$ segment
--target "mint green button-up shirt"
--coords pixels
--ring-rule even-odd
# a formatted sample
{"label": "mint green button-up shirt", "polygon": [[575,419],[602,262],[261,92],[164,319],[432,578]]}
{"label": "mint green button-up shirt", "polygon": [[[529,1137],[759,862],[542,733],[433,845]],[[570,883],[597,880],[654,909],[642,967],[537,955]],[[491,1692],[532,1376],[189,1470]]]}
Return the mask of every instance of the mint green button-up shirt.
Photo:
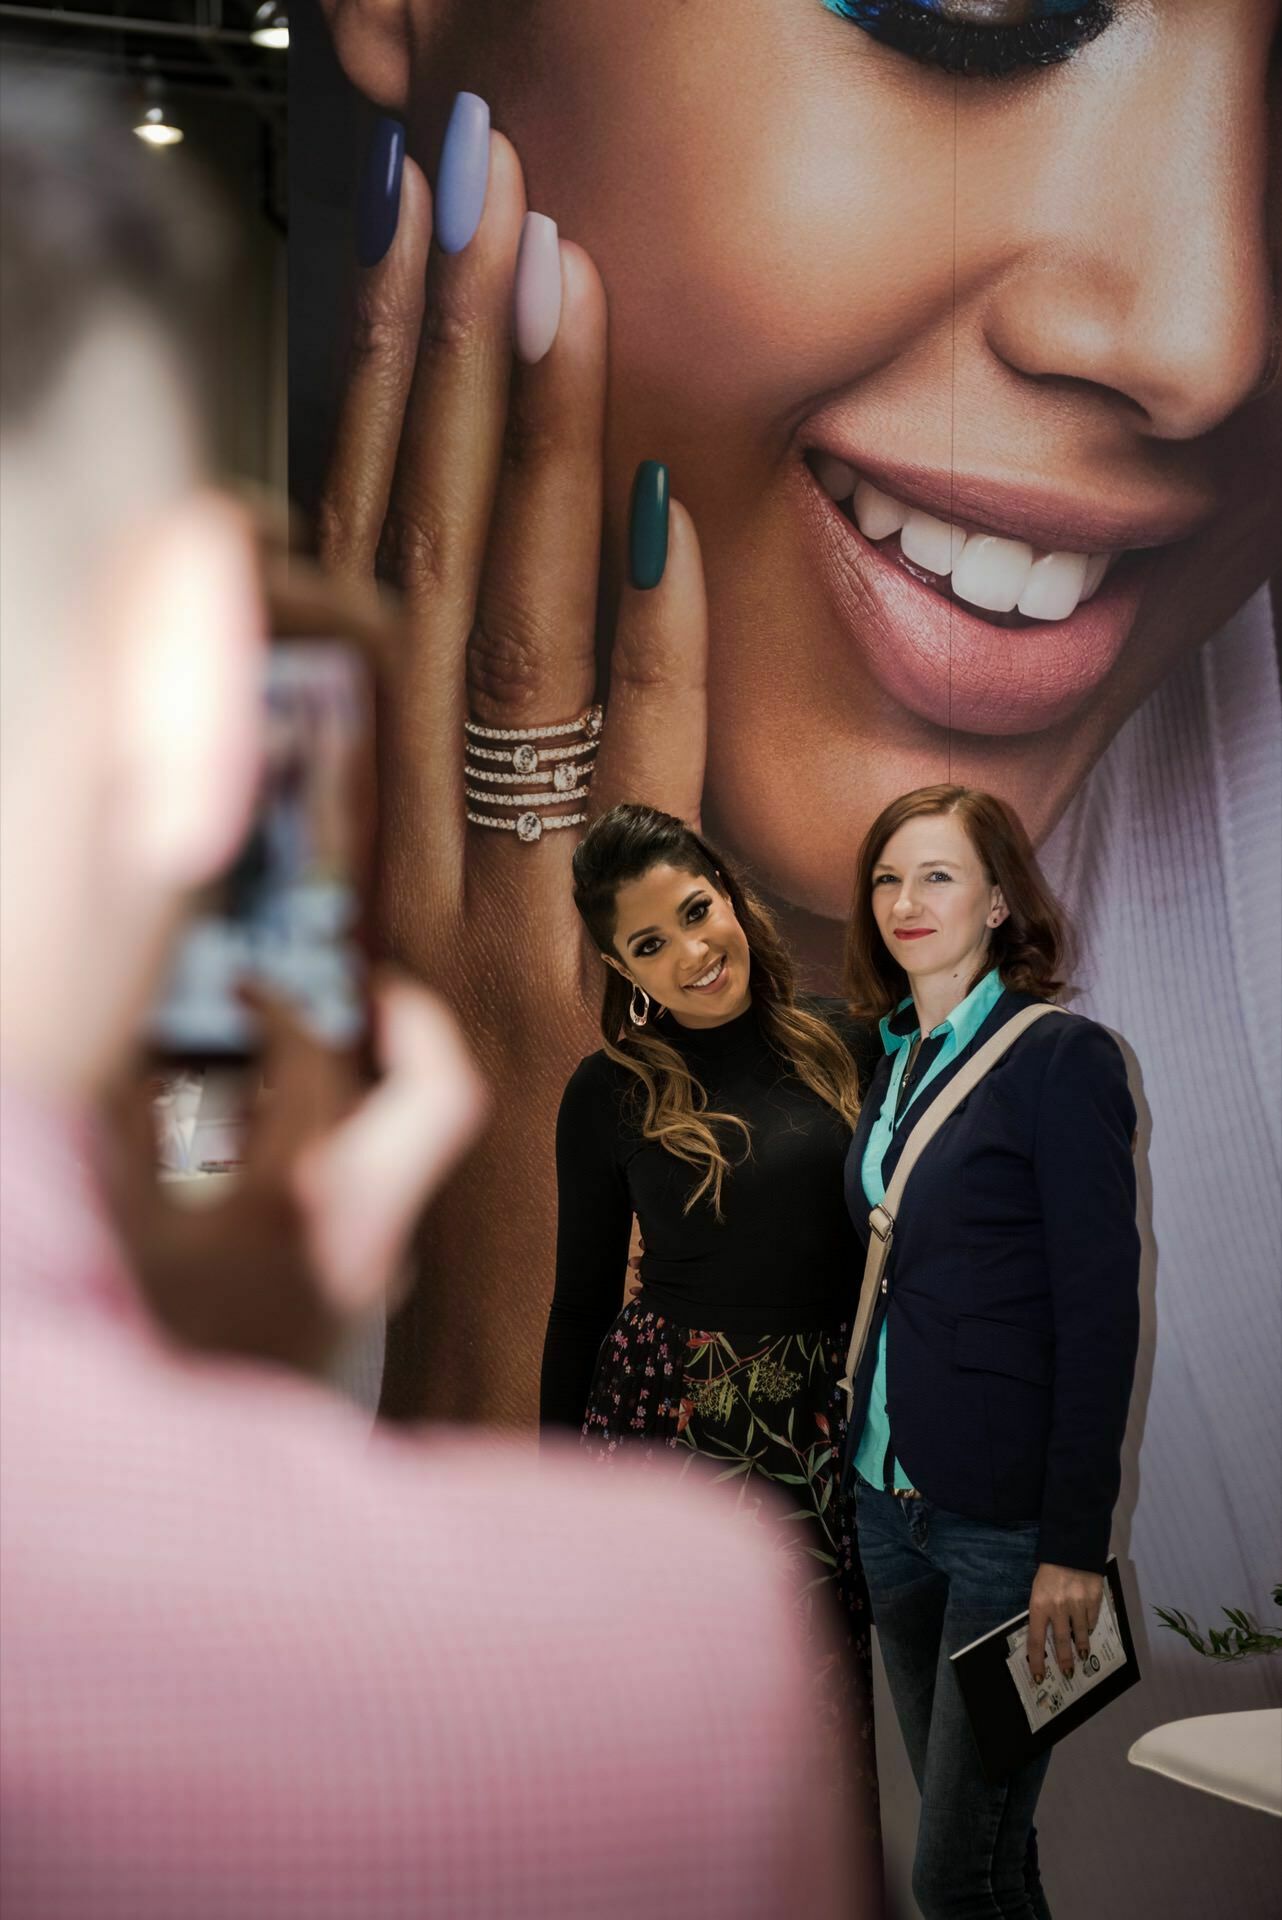
{"label": "mint green button-up shirt", "polygon": [[[913,1003],[909,998],[879,1024],[885,1052],[897,1054],[883,1104],[869,1137],[861,1165],[861,1182],[870,1207],[883,1203],[887,1190],[882,1174],[883,1161],[896,1132],[910,1115],[916,1119],[924,1089],[969,1045],[1005,990],[997,970],[992,968],[925,1041],[942,1040],[896,1121],[896,1111],[910,1048],[919,1030],[893,1031],[892,1022]],[[887,1329],[883,1319],[867,1415],[854,1460],[856,1471],[877,1488],[888,1484],[887,1463],[891,1456],[891,1439],[886,1400]],[[912,1488],[913,1482],[895,1457],[891,1484],[900,1489]]]}

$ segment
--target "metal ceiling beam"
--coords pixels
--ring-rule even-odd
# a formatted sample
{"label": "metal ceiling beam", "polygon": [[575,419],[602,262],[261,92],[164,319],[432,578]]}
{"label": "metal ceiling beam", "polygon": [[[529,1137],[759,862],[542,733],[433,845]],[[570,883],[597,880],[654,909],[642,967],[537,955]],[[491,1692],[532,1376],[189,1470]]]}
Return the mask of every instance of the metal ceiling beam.
{"label": "metal ceiling beam", "polygon": [[217,43],[254,44],[251,32],[204,25],[177,23],[109,14],[58,9],[32,5],[8,4],[0,5],[0,17],[19,19],[43,27],[57,26],[96,29],[100,31],[143,34],[159,38],[179,38]]}
{"label": "metal ceiling beam", "polygon": [[[116,77],[137,78],[137,69],[122,51],[109,49],[94,50],[81,46],[65,49],[47,46],[24,50],[31,63],[54,71],[79,70]],[[233,98],[235,90],[225,75],[207,59],[178,64],[167,58],[156,69],[168,92],[177,95],[198,95],[207,100],[227,101]],[[284,86],[267,90],[255,89],[253,104],[257,110],[269,112],[274,119],[283,116],[287,96]],[[4,42],[0,39],[0,59],[3,55]]]}

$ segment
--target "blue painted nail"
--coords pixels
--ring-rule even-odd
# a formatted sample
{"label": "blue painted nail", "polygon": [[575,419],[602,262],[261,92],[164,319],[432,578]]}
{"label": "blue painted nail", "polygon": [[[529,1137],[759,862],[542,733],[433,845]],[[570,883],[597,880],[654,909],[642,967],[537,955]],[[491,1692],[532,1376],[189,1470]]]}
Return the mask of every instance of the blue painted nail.
{"label": "blue painted nail", "polygon": [[377,122],[366,158],[358,190],[357,209],[357,252],[361,264],[369,268],[382,259],[392,244],[397,229],[405,140],[404,128],[398,121],[383,115]]}
{"label": "blue painted nail", "polygon": [[487,103],[474,93],[462,92],[457,95],[444,138],[438,172],[435,203],[435,233],[439,246],[447,253],[461,252],[475,235],[484,206],[488,176],[490,118]]}

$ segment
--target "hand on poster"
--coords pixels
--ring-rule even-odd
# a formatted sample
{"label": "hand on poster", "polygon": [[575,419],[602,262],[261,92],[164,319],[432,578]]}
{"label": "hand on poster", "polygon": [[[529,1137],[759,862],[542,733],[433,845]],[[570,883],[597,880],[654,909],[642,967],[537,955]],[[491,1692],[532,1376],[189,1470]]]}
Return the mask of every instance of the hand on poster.
{"label": "hand on poster", "polygon": [[[490,134],[484,209],[473,234],[453,252],[431,247],[432,199],[422,171],[405,159],[395,237],[382,260],[363,276],[352,364],[321,515],[322,559],[348,582],[390,577],[405,599],[401,654],[388,674],[379,726],[382,811],[381,927],[384,944],[397,964],[441,990],[460,1018],[497,1095],[487,1136],[435,1207],[425,1233],[418,1298],[390,1345],[385,1406],[522,1423],[533,1413],[555,1238],[554,1123],[562,1087],[577,1061],[598,1043],[600,957],[585,950],[571,898],[572,827],[526,843],[514,832],[469,823],[464,765],[465,719],[496,729],[550,727],[583,716],[595,696],[607,319],[601,280],[584,250],[537,226],[523,267],[515,354],[513,309],[526,198],[519,157],[505,137]],[[588,797],[549,810],[566,814],[640,797],[693,821],[699,814],[704,769],[706,610],[698,544],[688,515],[671,504],[665,562],[654,585],[623,587],[609,671],[610,701]]]}
{"label": "hand on poster", "polygon": [[408,1245],[424,1204],[478,1130],[484,1093],[453,1021],[431,993],[402,981],[389,979],[375,993],[374,1019],[381,1078],[371,1090],[352,1055],[321,1045],[283,1003],[253,987],[244,990],[264,1035],[263,1086],[249,1114],[243,1161],[216,1198],[198,1206],[179,1199],[155,1176],[156,1146],[150,1084],[141,1073],[109,1096],[102,1131],[102,1173],[116,1225],[148,1303],[166,1330],[186,1345],[314,1370],[323,1367],[345,1329],[386,1296],[401,1274]]}

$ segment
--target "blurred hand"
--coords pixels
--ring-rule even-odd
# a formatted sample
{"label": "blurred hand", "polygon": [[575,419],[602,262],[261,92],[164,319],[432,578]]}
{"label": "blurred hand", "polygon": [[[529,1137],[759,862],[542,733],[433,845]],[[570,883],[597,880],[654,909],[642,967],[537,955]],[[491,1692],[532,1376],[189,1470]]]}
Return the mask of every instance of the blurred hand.
{"label": "blurred hand", "polygon": [[263,1090],[251,1116],[245,1166],[215,1201],[195,1206],[174,1199],[156,1175],[150,1089],[142,1074],[113,1091],[103,1114],[102,1169],[108,1201],[148,1303],[165,1329],[186,1345],[314,1370],[323,1366],[346,1328],[386,1296],[403,1268],[408,1245],[426,1201],[473,1138],[483,1114],[484,1094],[453,1021],[433,995],[401,981],[388,981],[375,994],[375,1027],[381,1079],[368,1091],[352,1057],[316,1042],[283,1003],[255,988],[245,990],[264,1030]]}

